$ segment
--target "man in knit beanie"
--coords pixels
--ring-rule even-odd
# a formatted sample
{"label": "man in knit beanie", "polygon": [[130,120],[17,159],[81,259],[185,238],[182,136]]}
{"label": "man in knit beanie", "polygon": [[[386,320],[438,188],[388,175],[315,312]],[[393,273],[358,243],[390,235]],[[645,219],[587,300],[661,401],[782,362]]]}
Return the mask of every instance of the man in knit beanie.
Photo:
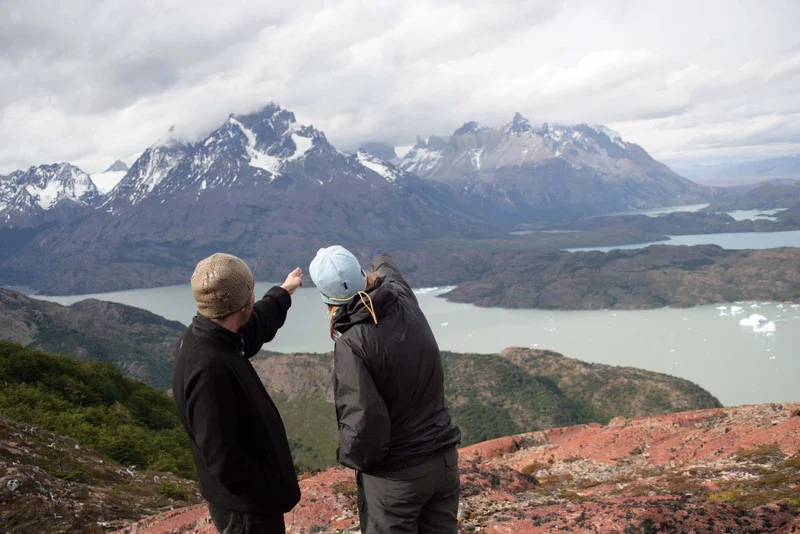
{"label": "man in knit beanie", "polygon": [[255,300],[253,275],[244,261],[232,255],[217,253],[199,262],[191,279],[191,286],[198,313],[178,342],[173,379],[173,395],[180,417],[189,437],[192,454],[197,470],[201,494],[208,502],[213,522],[221,533],[285,533],[283,514],[291,510],[301,498],[287,437],[280,415],[249,360],[258,353],[264,343],[271,341],[284,322],[291,303],[291,296],[302,283],[303,273],[299,267],[290,273],[283,284],[272,288],[259,301]]}

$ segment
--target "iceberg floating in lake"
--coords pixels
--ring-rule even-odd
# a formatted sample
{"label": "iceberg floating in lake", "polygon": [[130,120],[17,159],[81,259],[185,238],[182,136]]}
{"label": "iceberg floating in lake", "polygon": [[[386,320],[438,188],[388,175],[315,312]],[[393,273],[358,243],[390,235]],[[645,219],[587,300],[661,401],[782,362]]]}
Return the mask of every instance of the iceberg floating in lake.
{"label": "iceberg floating in lake", "polygon": [[749,317],[741,319],[739,323],[742,326],[752,327],[754,333],[766,333],[769,335],[776,331],[777,327],[773,321],[768,321],[766,317],[758,314],[754,314]]}
{"label": "iceberg floating in lake", "polygon": [[753,327],[753,331],[759,333],[772,333],[776,331],[776,326],[773,320],[761,325]]}
{"label": "iceberg floating in lake", "polygon": [[727,310],[728,307],[726,306],[717,306],[716,309],[719,310]]}
{"label": "iceberg floating in lake", "polygon": [[744,318],[739,321],[740,326],[756,327],[767,321],[767,318],[761,315],[757,314],[753,314],[748,318]]}
{"label": "iceberg floating in lake", "polygon": [[731,306],[730,310],[732,315],[737,315],[735,314],[743,313],[743,308],[739,306]]}
{"label": "iceberg floating in lake", "polygon": [[413,289],[413,292],[417,295],[424,295],[433,294],[440,295],[452,291],[457,286],[445,286],[441,287],[435,286],[434,287],[420,288]]}

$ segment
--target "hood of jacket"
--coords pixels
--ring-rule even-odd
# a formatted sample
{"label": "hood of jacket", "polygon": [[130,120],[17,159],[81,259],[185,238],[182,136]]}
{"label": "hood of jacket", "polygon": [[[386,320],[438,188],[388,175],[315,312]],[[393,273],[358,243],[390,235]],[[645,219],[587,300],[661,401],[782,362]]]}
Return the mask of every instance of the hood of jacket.
{"label": "hood of jacket", "polygon": [[339,333],[343,334],[355,325],[374,322],[372,315],[362,300],[362,297],[373,306],[378,322],[389,313],[397,304],[399,297],[398,293],[399,289],[394,284],[385,282],[384,278],[378,278],[373,288],[364,295],[360,294],[356,296],[349,302],[339,308],[334,317],[334,327]]}

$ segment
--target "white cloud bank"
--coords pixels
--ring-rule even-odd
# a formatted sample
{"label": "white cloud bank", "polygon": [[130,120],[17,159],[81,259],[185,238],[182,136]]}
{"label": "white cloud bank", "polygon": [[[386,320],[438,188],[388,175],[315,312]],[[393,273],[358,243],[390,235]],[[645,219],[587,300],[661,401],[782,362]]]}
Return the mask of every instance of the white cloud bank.
{"label": "white cloud bank", "polygon": [[447,134],[469,119],[490,125],[508,122],[517,110],[535,121],[605,123],[665,161],[745,159],[800,152],[800,42],[796,30],[800,1],[694,1],[562,0],[477,2],[409,1],[394,4],[373,2],[216,2],[177,0],[163,2],[0,0],[0,64],[0,173],[41,163],[69,160],[90,172],[101,171],[119,157],[130,161],[174,124],[187,137],[197,136],[220,123],[229,112],[249,112],[272,100],[297,113],[299,119],[324,130],[334,144],[347,150],[368,139],[403,145],[413,143],[416,135]]}

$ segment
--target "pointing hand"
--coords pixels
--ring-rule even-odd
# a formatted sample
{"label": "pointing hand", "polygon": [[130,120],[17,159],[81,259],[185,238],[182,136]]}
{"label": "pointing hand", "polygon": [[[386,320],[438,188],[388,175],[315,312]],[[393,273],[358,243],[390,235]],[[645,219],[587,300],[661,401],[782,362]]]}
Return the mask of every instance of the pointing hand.
{"label": "pointing hand", "polygon": [[302,268],[298,267],[289,274],[284,282],[280,287],[284,288],[291,296],[295,292],[297,288],[303,285],[302,277],[303,279],[303,273]]}

